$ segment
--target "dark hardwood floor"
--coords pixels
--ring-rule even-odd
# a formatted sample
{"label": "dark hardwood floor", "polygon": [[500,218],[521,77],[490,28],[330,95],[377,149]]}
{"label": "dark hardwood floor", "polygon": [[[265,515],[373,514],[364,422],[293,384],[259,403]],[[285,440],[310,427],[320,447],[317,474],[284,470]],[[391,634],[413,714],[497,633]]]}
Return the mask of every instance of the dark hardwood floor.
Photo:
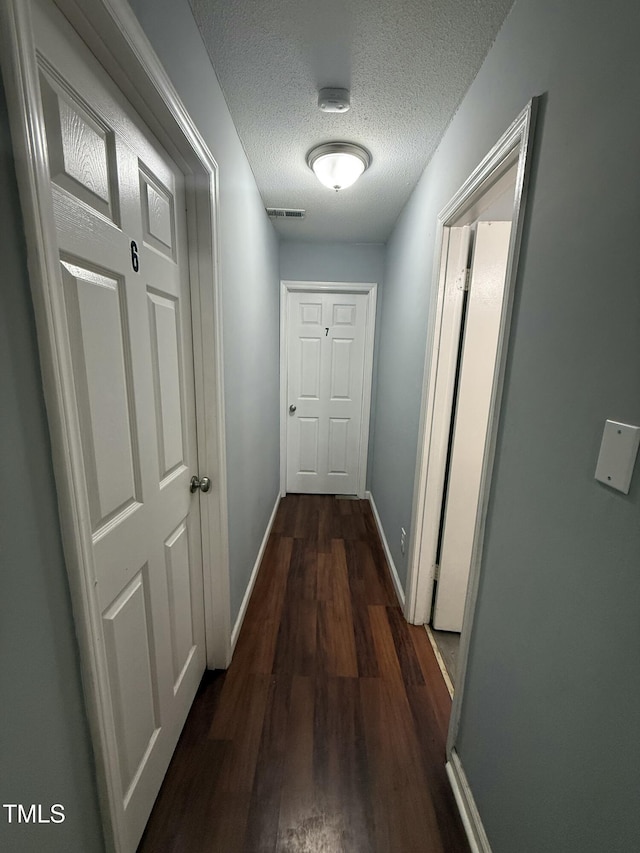
{"label": "dark hardwood floor", "polygon": [[441,853],[466,853],[469,849],[444,769],[450,699],[424,629],[406,624],[399,608],[368,502],[304,495],[286,497],[281,503],[229,671],[206,673],[139,848],[140,853]]}

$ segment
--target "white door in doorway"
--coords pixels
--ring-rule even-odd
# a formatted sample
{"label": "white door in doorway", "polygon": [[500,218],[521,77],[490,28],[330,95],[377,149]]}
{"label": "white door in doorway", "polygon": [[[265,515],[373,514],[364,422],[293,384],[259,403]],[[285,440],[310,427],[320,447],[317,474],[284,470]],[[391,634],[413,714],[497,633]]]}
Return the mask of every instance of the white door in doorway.
{"label": "white door in doorway", "polygon": [[74,384],[64,391],[73,398],[82,437],[83,470],[78,472],[86,498],[86,519],[92,530],[91,579],[102,620],[95,624],[108,674],[109,692],[100,711],[113,735],[109,746],[117,772],[110,795],[120,806],[126,833],[125,850],[135,851],[205,667],[204,626],[199,496],[190,492],[190,477],[197,472],[193,359],[183,176],[52,3],[37,5],[34,23],[39,53],[40,77],[67,332],[67,350]]}
{"label": "white door in doorway", "polygon": [[366,464],[366,455],[361,452],[365,439],[363,427],[367,430],[369,394],[364,392],[370,380],[370,351],[372,344],[371,293],[288,292],[287,319],[287,343],[286,488],[289,492],[324,494],[359,494],[363,489],[363,468]]}
{"label": "white door in doorway", "polygon": [[512,222],[479,222],[476,231],[460,368],[439,563],[439,576],[432,623],[437,630],[461,631],[478,511],[481,481],[495,371]]}

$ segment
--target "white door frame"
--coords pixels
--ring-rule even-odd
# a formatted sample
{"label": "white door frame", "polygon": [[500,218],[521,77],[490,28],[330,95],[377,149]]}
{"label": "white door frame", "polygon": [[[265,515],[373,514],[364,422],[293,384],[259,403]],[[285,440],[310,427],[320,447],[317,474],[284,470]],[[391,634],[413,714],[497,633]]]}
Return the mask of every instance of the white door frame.
{"label": "white door frame", "polygon": [[357,494],[360,499],[365,498],[370,416],[377,291],[377,283],[326,282],[310,281],[293,281],[281,280],[280,313],[280,493],[283,498],[286,494],[287,470],[287,447],[288,403],[287,392],[288,370],[288,297],[291,292],[320,293],[358,293],[367,295],[367,312],[365,328],[365,342],[361,428]]}
{"label": "white door frame", "polygon": [[[30,0],[5,0],[0,5],[0,23],[3,79],[6,91],[17,175],[26,235],[29,272],[58,499],[61,529],[80,654],[85,699],[97,768],[96,773],[107,849],[119,851],[126,847],[122,805],[118,800],[116,736],[109,704],[108,670],[100,635],[100,613],[94,593],[91,536],[80,436],[73,399],[73,372],[63,340],[64,316],[59,287],[53,286],[60,274],[44,121],[42,113]],[[196,396],[197,443],[200,472],[212,477],[214,488],[201,503],[207,665],[211,668],[228,666],[231,654],[222,352],[221,299],[217,248],[218,166],[183,105],[126,0],[54,0],[185,175]]]}
{"label": "white door frame", "polygon": [[[442,324],[443,315],[446,256],[450,232],[509,168],[517,163],[512,226],[501,321],[482,473],[470,571],[462,630],[457,679],[449,731],[448,755],[454,745],[458,727],[473,616],[477,598],[486,514],[491,482],[506,363],[507,350],[530,163],[537,99],[533,99],[522,112],[438,215],[433,280],[438,283],[432,297],[426,353],[418,447],[417,472],[414,494],[405,615],[409,622],[419,624],[428,623],[433,588],[439,525],[444,486],[444,476],[447,442],[441,440],[440,420],[444,417],[435,405],[441,338],[451,333]],[[449,375],[444,381],[453,381]]]}

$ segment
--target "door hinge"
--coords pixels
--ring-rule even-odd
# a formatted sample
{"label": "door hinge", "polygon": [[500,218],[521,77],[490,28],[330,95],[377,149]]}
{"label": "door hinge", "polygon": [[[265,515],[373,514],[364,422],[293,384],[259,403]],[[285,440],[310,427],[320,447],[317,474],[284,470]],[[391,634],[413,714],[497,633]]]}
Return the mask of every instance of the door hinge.
{"label": "door hinge", "polygon": [[457,279],[457,285],[458,289],[464,292],[469,290],[470,284],[471,272],[470,268],[465,270],[461,271]]}
{"label": "door hinge", "polygon": [[438,581],[439,579],[440,572],[440,568],[439,564],[435,564],[433,577],[434,581]]}

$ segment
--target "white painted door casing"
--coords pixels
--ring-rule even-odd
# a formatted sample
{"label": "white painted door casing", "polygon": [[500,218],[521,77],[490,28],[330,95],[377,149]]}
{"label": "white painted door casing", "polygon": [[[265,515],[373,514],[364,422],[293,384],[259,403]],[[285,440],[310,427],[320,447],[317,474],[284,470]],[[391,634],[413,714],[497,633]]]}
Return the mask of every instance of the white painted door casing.
{"label": "white painted door casing", "polygon": [[[421,515],[421,525],[416,525],[422,542],[429,540],[435,543],[437,539],[445,483],[447,452],[451,423],[451,413],[455,389],[455,376],[459,347],[465,283],[468,269],[471,232],[470,226],[449,228],[445,233],[446,241],[443,246],[440,274],[440,302],[437,313],[439,322],[435,330],[438,357],[433,359],[429,379],[431,422],[428,426],[431,447],[426,478],[430,488],[424,490],[424,502]],[[417,549],[421,561],[416,574],[420,582],[421,601],[428,602],[422,621],[427,622],[430,614],[434,583],[433,576],[436,549],[422,547]]]}
{"label": "white painted door casing", "polygon": [[463,334],[462,354],[444,518],[437,590],[432,624],[437,630],[461,631],[479,506],[481,482],[495,374],[512,222],[478,222],[476,230],[466,319]]}

